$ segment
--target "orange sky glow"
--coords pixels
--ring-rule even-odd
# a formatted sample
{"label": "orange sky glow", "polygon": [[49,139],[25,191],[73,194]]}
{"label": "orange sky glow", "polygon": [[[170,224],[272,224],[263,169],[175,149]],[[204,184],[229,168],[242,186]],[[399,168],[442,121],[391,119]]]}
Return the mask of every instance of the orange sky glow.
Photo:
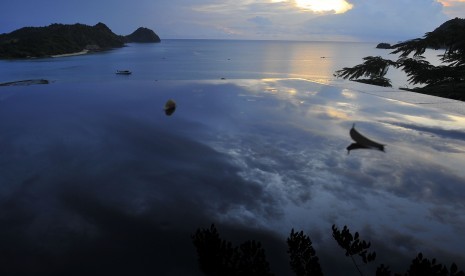
{"label": "orange sky glow", "polygon": [[439,2],[445,6],[445,7],[449,7],[454,5],[456,3],[465,3],[465,0],[438,0],[438,2]]}

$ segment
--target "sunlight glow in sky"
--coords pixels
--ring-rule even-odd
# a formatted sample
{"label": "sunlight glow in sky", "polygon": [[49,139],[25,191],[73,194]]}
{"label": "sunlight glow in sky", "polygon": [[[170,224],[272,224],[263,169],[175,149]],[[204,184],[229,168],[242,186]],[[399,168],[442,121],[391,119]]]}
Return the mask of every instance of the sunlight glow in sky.
{"label": "sunlight glow in sky", "polygon": [[137,0],[137,6],[127,1],[102,0],[98,1],[85,0],[75,1],[43,0],[39,2],[31,0],[20,1],[6,1],[0,8],[0,33],[6,33],[25,26],[44,26],[54,23],[73,24],[78,22],[92,26],[101,21],[117,34],[128,35],[140,26],[151,28],[164,39],[169,38],[287,40],[328,41],[383,41],[391,43],[422,36],[452,18],[465,16],[465,0],[325,0],[161,0],[157,1],[145,0]]}
{"label": "sunlight glow in sky", "polygon": [[438,2],[442,3],[445,7],[450,7],[454,5],[454,4],[465,3],[465,0],[439,0]]}
{"label": "sunlight glow in sky", "polygon": [[314,0],[295,0],[296,6],[303,9],[310,10],[316,12],[324,12],[333,11],[336,13],[343,13],[349,10],[353,7],[353,5],[344,0],[328,0],[324,1]]}

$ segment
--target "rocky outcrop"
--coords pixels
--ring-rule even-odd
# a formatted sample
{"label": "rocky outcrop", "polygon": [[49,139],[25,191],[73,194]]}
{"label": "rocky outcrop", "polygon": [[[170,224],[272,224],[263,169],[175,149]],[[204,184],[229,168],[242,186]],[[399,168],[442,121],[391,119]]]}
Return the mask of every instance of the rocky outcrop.
{"label": "rocky outcrop", "polygon": [[152,30],[147,28],[141,27],[132,33],[132,34],[125,36],[125,38],[127,42],[146,43],[156,43],[161,41],[158,35]]}
{"label": "rocky outcrop", "polygon": [[376,48],[383,49],[392,49],[392,48],[391,44],[387,43],[379,43],[376,47]]}

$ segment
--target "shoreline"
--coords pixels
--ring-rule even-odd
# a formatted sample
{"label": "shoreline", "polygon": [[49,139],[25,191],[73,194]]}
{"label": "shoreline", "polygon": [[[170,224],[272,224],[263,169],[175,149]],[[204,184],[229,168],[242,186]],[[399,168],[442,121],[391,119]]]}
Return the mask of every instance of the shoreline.
{"label": "shoreline", "polygon": [[52,55],[49,57],[56,58],[65,57],[74,56],[83,55],[88,53],[90,51],[88,50],[84,50],[82,51],[73,53],[63,54],[56,55]]}

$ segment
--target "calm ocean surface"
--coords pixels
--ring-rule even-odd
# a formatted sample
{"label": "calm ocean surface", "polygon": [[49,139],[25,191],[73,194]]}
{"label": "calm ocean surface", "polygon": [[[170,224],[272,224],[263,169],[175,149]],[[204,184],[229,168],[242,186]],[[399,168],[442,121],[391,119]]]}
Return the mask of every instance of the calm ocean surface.
{"label": "calm ocean surface", "polygon": [[[375,43],[361,43],[179,40],[165,40],[160,44],[130,44],[124,48],[90,55],[28,60],[0,61],[0,82],[34,79],[49,79],[51,84],[0,87],[0,275],[201,275],[191,237],[197,228],[216,224],[221,236],[237,245],[251,238],[263,242],[271,269],[277,275],[291,275],[285,240],[292,228],[305,231],[311,238],[326,275],[359,275],[352,263],[331,237],[331,225],[347,226],[369,242],[378,255],[375,264],[361,267],[367,275],[373,275],[378,265],[387,263],[393,272],[404,273],[418,252],[429,258],[435,258],[449,267],[453,261],[465,270],[465,116],[444,111],[428,104],[439,99],[411,94],[402,101],[386,98],[383,93],[401,93],[332,78],[333,71],[358,64],[365,55],[388,55],[388,50],[375,49]],[[386,146],[385,152],[370,149],[346,150],[353,142],[348,132],[354,124],[359,132]],[[164,115],[163,106],[169,98],[176,101],[178,109],[170,116]],[[405,85],[405,76],[396,71],[389,71],[395,87]],[[130,76],[116,75],[115,70],[133,71]],[[440,99],[446,105],[453,102]]]}
{"label": "calm ocean surface", "polygon": [[[137,80],[190,80],[226,78],[231,79],[300,78],[326,82],[334,79],[333,75],[335,71],[347,66],[351,67],[362,62],[362,58],[370,55],[388,57],[395,59],[396,55],[389,55],[389,50],[376,49],[374,43],[314,42],[258,41],[186,40],[164,40],[159,44],[130,44],[124,48],[96,54],[80,56],[20,61],[0,61],[0,81],[7,81],[36,78],[45,78],[58,81],[72,81],[113,80],[119,76],[113,75],[116,69],[131,69],[134,73],[131,78]],[[392,68],[388,77],[392,78],[394,87],[406,84],[406,77],[401,73]]]}

